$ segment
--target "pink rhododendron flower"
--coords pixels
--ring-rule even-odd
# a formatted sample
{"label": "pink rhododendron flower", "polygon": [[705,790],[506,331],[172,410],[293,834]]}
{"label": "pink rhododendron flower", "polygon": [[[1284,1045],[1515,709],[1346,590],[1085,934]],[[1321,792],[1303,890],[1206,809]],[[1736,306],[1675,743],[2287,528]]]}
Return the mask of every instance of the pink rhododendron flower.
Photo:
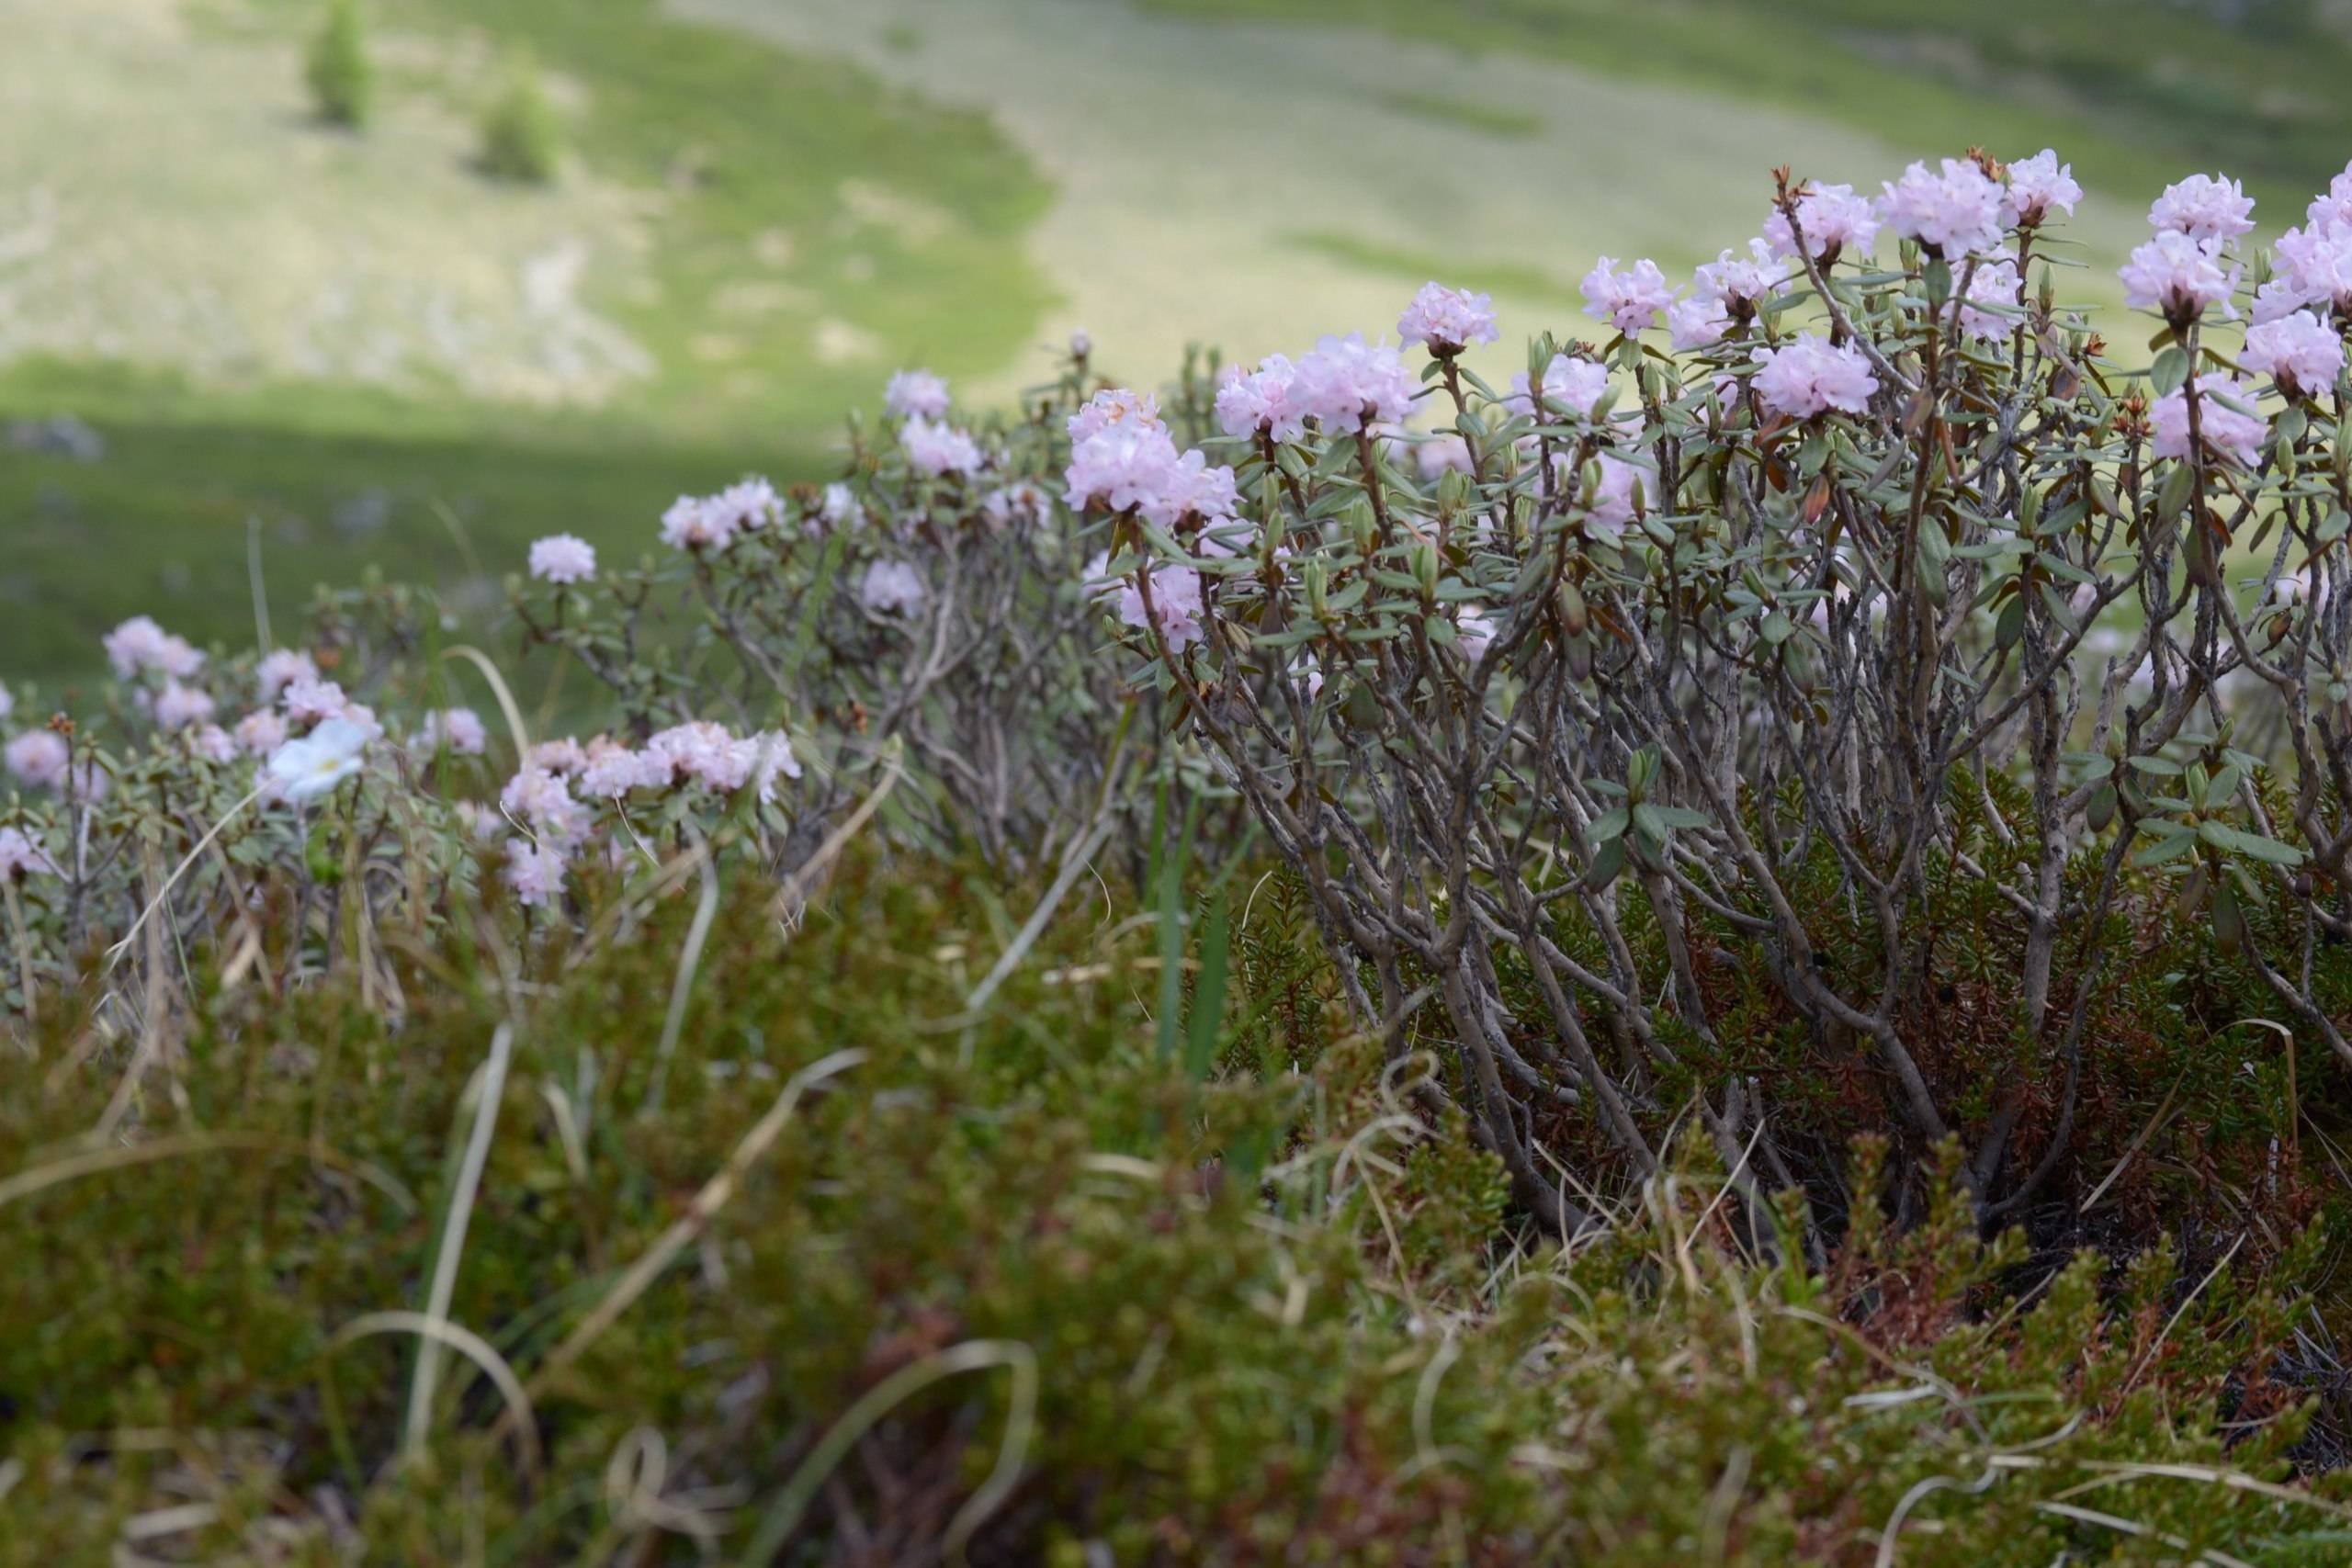
{"label": "pink rhododendron flower", "polygon": [[344,715],[352,705],[338,682],[311,677],[290,682],[280,694],[280,701],[289,719],[296,724],[313,725]]}
{"label": "pink rhododendron flower", "polygon": [[2040,154],[2009,164],[2004,218],[2008,224],[2030,227],[2041,223],[2053,206],[2071,215],[2083,196],[2083,188],[2071,176],[2071,164],[2060,164],[2053,150],[2044,149]]}
{"label": "pink rhododendron flower", "polygon": [[590,809],[572,796],[567,781],[540,768],[526,765],[501,790],[500,806],[508,818],[529,828],[541,841],[569,852],[585,840],[592,827]]}
{"label": "pink rhododendron flower", "polygon": [[1114,425],[1127,423],[1164,428],[1155,395],[1121,388],[1109,388],[1098,391],[1068,420],[1066,429],[1073,443],[1083,442]]}
{"label": "pink rhododendron flower", "polygon": [[[2251,411],[2254,400],[2250,390],[2233,378],[2217,372],[2197,378],[2199,423],[2207,449],[2247,468],[2255,466],[2268,431],[2267,422]],[[2159,398],[2150,410],[2154,451],[2158,457],[2187,457],[2190,447],[2186,387]]]}
{"label": "pink rhododendron flower", "polygon": [[1833,345],[1815,333],[1802,333],[1778,348],[1758,347],[1751,357],[1762,367],[1753,377],[1753,386],[1766,407],[1787,417],[1804,420],[1832,409],[1857,414],[1864,412],[1878,386],[1866,356],[1851,345]]}
{"label": "pink rhododendron flower", "polygon": [[1422,286],[1400,317],[1397,327],[1404,345],[1425,344],[1433,355],[1451,355],[1475,343],[1494,343],[1499,338],[1489,294],[1452,288],[1432,281]]}
{"label": "pink rhododendron flower", "polygon": [[[1797,227],[1802,230],[1806,248],[1815,259],[1826,265],[1842,255],[1867,256],[1872,253],[1881,218],[1876,208],[1868,198],[1857,196],[1849,184],[1814,186],[1796,203]],[[1797,242],[1786,217],[1776,209],[1765,219],[1763,237],[1775,256],[1786,258],[1797,255]]]}
{"label": "pink rhododendron flower", "polygon": [[2352,225],[2335,225],[2324,228],[2291,229],[2281,234],[2275,249],[2278,275],[2265,290],[2283,283],[2284,288],[2276,298],[2290,299],[2294,304],[2352,312]]}
{"label": "pink rhododendron flower", "polygon": [[707,500],[706,504],[717,525],[741,532],[758,531],[782,516],[782,502],[767,479],[753,477],[728,487]]}
{"label": "pink rhododendron flower", "polygon": [[260,700],[266,704],[275,702],[288,686],[298,681],[315,681],[320,673],[311,655],[297,650],[278,649],[265,655],[254,668]]}
{"label": "pink rhododendron flower", "polygon": [[31,875],[59,875],[58,867],[39,842],[18,828],[0,828],[0,877],[19,884]]}
{"label": "pink rhododendron flower", "polygon": [[[1202,577],[1190,568],[1155,565],[1148,575],[1152,613],[1171,653],[1203,640],[1204,595]],[[1140,572],[1121,584],[1119,616],[1125,625],[1140,628],[1148,626]]]}
{"label": "pink rhododendron flower", "polygon": [[1051,519],[1052,501],[1044,490],[1031,481],[1023,480],[993,490],[982,501],[982,513],[990,524],[999,527],[1042,525]]}
{"label": "pink rhododendron flower", "polygon": [[1602,255],[1579,286],[1589,315],[1610,322],[1621,333],[1631,335],[1656,325],[1659,315],[1673,302],[1675,291],[1655,262],[1645,258],[1637,260],[1630,270],[1617,273],[1611,257]]}
{"label": "pink rhododendron flower", "polygon": [[922,572],[908,562],[883,559],[871,565],[860,586],[860,601],[867,610],[879,614],[893,614],[920,607],[928,591]]}
{"label": "pink rhododendron flower", "polygon": [[172,678],[154,700],[153,716],[158,728],[167,730],[175,730],[210,720],[215,711],[215,700],[200,688],[185,685]]}
{"label": "pink rhododendron flower", "polygon": [[215,763],[228,763],[235,759],[238,749],[232,737],[217,724],[203,724],[189,736],[189,746],[195,753]]}
{"label": "pink rhododendron flower", "polygon": [[1474,471],[1472,454],[1466,439],[1458,434],[1445,432],[1433,434],[1413,446],[1413,456],[1419,476],[1425,481],[1433,480],[1449,470],[1468,474]]}
{"label": "pink rhododendron flower", "polygon": [[820,494],[818,514],[819,521],[830,528],[842,527],[858,520],[863,514],[862,506],[850,486],[840,481],[827,483]]}
{"label": "pink rhododendron flower", "polygon": [[554,847],[510,838],[505,847],[506,862],[503,874],[503,880],[514,895],[518,904],[526,908],[545,906],[560,898],[564,893],[566,860]]}
{"label": "pink rhododendron flower", "polygon": [[2022,281],[2014,257],[2005,253],[1997,257],[1983,259],[1969,272],[1968,286],[1960,310],[1962,331],[1979,339],[2001,339],[2009,337],[2022,323],[2019,317],[1980,308],[1990,303],[2014,307],[2022,301]]}
{"label": "pink rhododendron flower", "polygon": [[417,737],[419,749],[429,751],[446,748],[453,753],[462,755],[481,755],[488,746],[486,729],[478,715],[469,708],[458,707],[427,714],[422,721]]}
{"label": "pink rhododendron flower", "polygon": [[664,544],[678,549],[704,551],[723,550],[731,540],[734,532],[730,521],[711,506],[707,498],[682,495],[664,511],[661,522],[661,537]]}
{"label": "pink rhododendron flower", "polygon": [[1740,258],[1728,249],[1722,251],[1716,262],[1699,266],[1694,276],[1695,296],[1718,301],[1736,319],[1747,320],[1769,295],[1786,289],[1790,269],[1786,260],[1776,256],[1766,240],[1755,237],[1748,242],[1748,256]]}
{"label": "pink rhododendron flower", "polygon": [[2288,397],[2320,394],[2332,389],[2345,365],[2345,350],[2338,332],[2308,309],[2249,328],[2239,363],[2251,373],[2270,376]]}
{"label": "pink rhododendron flower", "polygon": [[1238,366],[1227,367],[1214,404],[1221,431],[1230,437],[1244,438],[1269,433],[1278,441],[1295,440],[1303,430],[1302,416],[1294,410],[1289,393],[1296,377],[1296,367],[1283,355],[1268,355],[1255,370],[1244,371]]}
{"label": "pink rhododendron flower", "polygon": [[2217,246],[2252,231],[2253,200],[2234,180],[2198,174],[2167,186],[2149,209],[2149,222],[2157,231],[2177,232]]}
{"label": "pink rhododendron flower", "polygon": [[893,416],[937,420],[946,412],[950,405],[949,389],[943,378],[926,369],[901,370],[891,376],[886,387],[884,402]]}
{"label": "pink rhododendron flower", "polygon": [[593,546],[571,534],[558,534],[538,539],[530,546],[527,560],[529,573],[535,579],[560,585],[588,581],[596,574],[596,557]]}
{"label": "pink rhododendron flower", "polygon": [[570,737],[560,737],[533,744],[528,750],[526,760],[529,764],[560,776],[575,776],[585,765],[588,756],[580,742]]}
{"label": "pink rhododendron flower", "polygon": [[919,472],[933,478],[977,473],[983,464],[979,446],[967,432],[943,423],[934,423],[920,416],[910,417],[900,429],[900,444],[910,465]]}
{"label": "pink rhododendron flower", "polygon": [[[1607,367],[1595,360],[1556,354],[1544,370],[1539,394],[1544,402],[1567,408],[1579,417],[1589,419],[1610,387]],[[1504,400],[1506,408],[1514,413],[1534,417],[1541,423],[1551,423],[1558,416],[1537,409],[1538,389],[1532,387],[1525,372],[1514,374],[1511,391]]]}
{"label": "pink rhododendron flower", "polygon": [[1291,412],[1317,419],[1325,435],[1354,434],[1381,423],[1401,423],[1409,416],[1417,388],[1415,378],[1407,370],[1396,347],[1367,344],[1360,333],[1341,337],[1327,335],[1298,363],[1288,397]]}
{"label": "pink rhododendron flower", "polygon": [[1671,347],[1678,352],[1687,352],[1710,346],[1723,340],[1731,324],[1729,310],[1719,298],[1702,297],[1677,301],[1668,306],[1666,312]]}
{"label": "pink rhododendron flower", "polygon": [[664,757],[635,750],[602,738],[589,746],[587,759],[577,778],[581,793],[593,798],[609,798],[627,794],[638,788],[664,788],[673,781],[673,764]]}
{"label": "pink rhododendron flower", "polygon": [[1898,181],[1884,183],[1882,207],[1887,226],[1899,236],[1917,240],[1923,247],[1954,263],[1962,255],[1992,248],[1999,243],[2004,226],[2004,192],[1973,162],[1946,158],[1940,161],[1940,172],[1931,172],[1924,163],[1914,162]]}
{"label": "pink rhododendron flower", "polygon": [[1163,426],[1126,421],[1107,425],[1076,446],[1065,474],[1068,504],[1077,511],[1098,505],[1120,513],[1157,500],[1180,459],[1172,441]]}
{"label": "pink rhododendron flower", "polygon": [[1143,516],[1160,527],[1171,528],[1188,515],[1214,522],[1232,517],[1240,505],[1233,470],[1229,467],[1210,465],[1199,450],[1186,450],[1161,472],[1157,488],[1142,500]]}
{"label": "pink rhododendron flower", "polygon": [[2184,326],[2217,302],[2233,316],[2229,301],[2239,275],[2235,269],[2225,275],[2220,268],[2216,252],[2182,232],[2166,230],[2135,249],[2119,275],[2126,288],[2126,302],[2134,307],[2156,310],[2177,326]]}
{"label": "pink rhododendron flower", "polygon": [[29,730],[12,739],[0,755],[9,772],[22,783],[34,787],[52,787],[65,778],[71,750],[65,739],[52,730]]}
{"label": "pink rhododendron flower", "polygon": [[181,637],[165,632],[150,617],[141,615],[124,621],[101,640],[116,677],[126,680],[149,670],[177,680],[192,677],[204,662],[205,656]]}
{"label": "pink rhododendron flower", "polygon": [[266,756],[284,744],[288,736],[288,727],[285,718],[271,709],[261,709],[248,714],[236,724],[233,734],[240,750],[248,756],[258,757]]}

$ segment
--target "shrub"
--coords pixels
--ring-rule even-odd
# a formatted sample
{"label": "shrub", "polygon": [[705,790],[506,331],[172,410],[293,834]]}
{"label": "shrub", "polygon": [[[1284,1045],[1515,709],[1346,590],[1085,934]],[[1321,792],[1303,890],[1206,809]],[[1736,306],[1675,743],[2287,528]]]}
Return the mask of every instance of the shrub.
{"label": "shrub", "polygon": [[374,81],[358,0],[331,0],[324,20],[306,56],[305,75],[315,110],[323,122],[355,130],[365,126],[374,107]]}
{"label": "shrub", "polygon": [[535,63],[523,58],[511,64],[504,87],[482,112],[477,165],[492,179],[543,186],[555,180],[562,150],[561,125]]}

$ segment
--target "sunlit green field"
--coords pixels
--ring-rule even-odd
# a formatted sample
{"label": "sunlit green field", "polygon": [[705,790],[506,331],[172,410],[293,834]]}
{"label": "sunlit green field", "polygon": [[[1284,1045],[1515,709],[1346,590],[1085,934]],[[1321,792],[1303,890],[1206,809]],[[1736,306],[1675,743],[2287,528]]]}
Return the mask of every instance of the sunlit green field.
{"label": "sunlit green field", "polygon": [[[758,468],[782,479],[821,475],[841,414],[902,363],[932,364],[979,401],[1008,400],[1074,326],[1091,330],[1106,372],[1151,381],[1196,341],[1241,355],[1305,346],[1324,331],[1389,330],[1402,297],[1431,275],[1491,288],[1505,317],[1504,367],[1532,331],[1588,332],[1575,283],[1600,253],[1686,269],[1756,231],[1775,164],[1870,188],[1910,159],[1982,143],[2004,157],[2057,145],[2088,188],[2064,293],[2111,306],[2111,273],[2161,182],[2196,166],[2245,175],[2274,231],[2352,151],[2341,7],[2257,2],[2225,27],[2209,7],[2143,0],[1923,10],[1887,0],[1685,0],[1641,6],[1561,0],[372,0],[367,11],[383,92],[379,122],[355,138],[311,120],[300,67],[315,0],[0,0],[0,83],[22,129],[0,147],[0,422],[71,412],[109,438],[98,463],[0,446],[0,673],[15,679],[85,670],[98,629],[139,609],[206,637],[251,625],[248,544],[256,521],[270,595],[289,613],[318,578],[351,579],[366,563],[451,584],[461,604],[488,603],[526,539],[557,525],[634,551],[669,495]],[[543,71],[571,140],[562,178],[548,191],[495,185],[470,166],[476,110],[524,54]]]}

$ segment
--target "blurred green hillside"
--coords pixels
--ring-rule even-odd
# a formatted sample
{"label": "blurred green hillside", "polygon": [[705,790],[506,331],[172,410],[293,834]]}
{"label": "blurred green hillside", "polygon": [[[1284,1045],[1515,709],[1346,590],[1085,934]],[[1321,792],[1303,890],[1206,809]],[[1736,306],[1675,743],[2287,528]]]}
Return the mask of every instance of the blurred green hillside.
{"label": "blurred green hillside", "polygon": [[[824,475],[841,416],[900,364],[928,363],[980,404],[1008,400],[1081,324],[1109,374],[1154,380],[1195,340],[1243,355],[1303,346],[1323,331],[1388,330],[1404,293],[1430,275],[1493,289],[1506,322],[1500,364],[1536,329],[1585,332],[1575,282],[1601,252],[1684,270],[1756,231],[1775,163],[1871,188],[1910,159],[1981,144],[2006,157],[2055,145],[2087,187],[2073,291],[2098,304],[2154,188],[2193,167],[2245,176],[2274,233],[2352,152],[2352,6],[2340,0],[1990,0],[1968,9],[1848,0],[366,0],[379,113],[359,135],[319,124],[303,93],[301,54],[325,13],[317,0],[0,0],[0,84],[27,128],[0,149],[0,679],[84,671],[99,629],[141,610],[202,638],[249,636],[253,541],[272,601],[289,613],[319,578],[352,580],[367,564],[456,586],[459,604],[489,604],[528,538],[560,526],[633,555],[668,496],[761,469],[780,481]],[[544,73],[568,144],[560,178],[545,190],[495,183],[473,166],[476,116],[520,60]]]}

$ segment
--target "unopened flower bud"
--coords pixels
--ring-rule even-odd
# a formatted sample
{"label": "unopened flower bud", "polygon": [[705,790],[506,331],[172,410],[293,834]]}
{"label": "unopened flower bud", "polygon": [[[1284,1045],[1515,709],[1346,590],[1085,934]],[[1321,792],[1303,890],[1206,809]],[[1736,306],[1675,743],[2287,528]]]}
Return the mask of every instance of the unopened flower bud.
{"label": "unopened flower bud", "polygon": [[1440,562],[1438,553],[1432,543],[1425,540],[1414,544],[1410,553],[1410,562],[1412,572],[1425,596],[1433,594],[1439,579]]}

